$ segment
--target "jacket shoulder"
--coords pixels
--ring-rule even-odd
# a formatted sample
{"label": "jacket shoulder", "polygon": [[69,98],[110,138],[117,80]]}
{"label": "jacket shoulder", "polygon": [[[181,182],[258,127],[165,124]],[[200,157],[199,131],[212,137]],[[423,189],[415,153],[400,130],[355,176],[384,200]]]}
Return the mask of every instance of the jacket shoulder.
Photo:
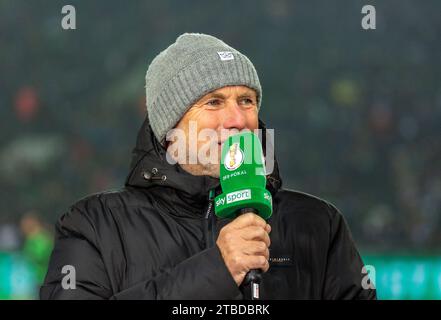
{"label": "jacket shoulder", "polygon": [[122,187],[124,188],[103,191],[85,196],[74,203],[72,206],[87,212],[95,209],[112,208],[124,206],[124,207],[131,206],[135,206],[145,204],[146,194],[139,191],[135,188],[129,187]]}
{"label": "jacket shoulder", "polygon": [[274,200],[275,204],[280,207],[283,208],[282,213],[288,213],[295,212],[299,214],[303,213],[318,218],[333,220],[342,216],[342,214],[336,206],[330,202],[317,196],[306,193],[301,191],[282,188],[277,193]]}
{"label": "jacket shoulder", "polygon": [[63,233],[68,232],[72,232],[91,235],[95,234],[95,226],[103,224],[99,221],[107,220],[107,223],[113,219],[108,219],[112,213],[119,212],[122,210],[111,210],[116,208],[147,205],[145,200],[146,195],[132,188],[124,188],[113,190],[108,190],[88,195],[78,200],[70,206],[66,212],[59,218],[56,224],[57,231]]}

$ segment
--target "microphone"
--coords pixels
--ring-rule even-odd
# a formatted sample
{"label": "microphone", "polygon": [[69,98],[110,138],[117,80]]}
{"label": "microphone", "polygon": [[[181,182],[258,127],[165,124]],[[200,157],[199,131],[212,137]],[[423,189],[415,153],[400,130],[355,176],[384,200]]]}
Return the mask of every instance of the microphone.
{"label": "microphone", "polygon": [[[262,147],[260,140],[254,133],[247,131],[229,137],[224,143],[221,154],[220,175],[220,181],[222,193],[215,198],[215,214],[221,218],[234,218],[244,213],[251,212],[260,216],[266,220],[272,215],[272,197],[270,192],[266,188],[266,175]],[[248,272],[242,284],[245,286],[251,283],[251,299],[255,300],[259,299],[259,287],[263,272],[259,269],[253,269]]]}

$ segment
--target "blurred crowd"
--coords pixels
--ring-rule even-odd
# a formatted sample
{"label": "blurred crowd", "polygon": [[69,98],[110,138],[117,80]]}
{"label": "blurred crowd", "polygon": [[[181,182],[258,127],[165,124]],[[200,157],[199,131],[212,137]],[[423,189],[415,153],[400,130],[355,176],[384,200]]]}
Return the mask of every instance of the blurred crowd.
{"label": "blurred crowd", "polygon": [[53,239],[52,228],[42,221],[36,212],[27,212],[21,218],[18,226],[14,224],[4,224],[0,225],[0,299],[6,299],[10,298],[19,299],[24,299],[35,298],[38,294],[39,286],[43,281],[46,274],[48,263],[53,246]]}
{"label": "blurred crowd", "polygon": [[342,211],[362,252],[399,251],[436,252],[441,244],[441,61],[441,26],[439,1],[374,1],[377,11],[377,31],[363,31],[360,26],[362,1],[343,1],[339,4],[313,1],[256,1],[252,6],[242,3],[219,3],[164,1],[153,3],[142,1],[125,2],[113,0],[103,4],[85,1],[76,2],[78,30],[61,30],[60,4],[44,4],[21,1],[0,1],[0,34],[2,46],[0,52],[0,252],[18,251],[36,266],[37,279],[41,279],[52,241],[51,229],[55,221],[74,202],[87,194],[121,187],[124,182],[137,132],[145,115],[144,74],[151,59],[183,32],[202,32],[215,35],[248,55],[256,66],[263,86],[262,117],[275,132],[276,151],[285,187],[304,191],[330,200]]}

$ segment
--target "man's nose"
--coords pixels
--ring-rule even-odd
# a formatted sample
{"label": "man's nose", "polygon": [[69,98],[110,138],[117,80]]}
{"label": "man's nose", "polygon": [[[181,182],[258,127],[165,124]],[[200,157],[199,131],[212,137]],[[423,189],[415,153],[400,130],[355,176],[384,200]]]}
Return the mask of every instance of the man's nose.
{"label": "man's nose", "polygon": [[247,124],[245,111],[239,106],[237,102],[229,102],[224,110],[225,110],[225,112],[223,126],[226,129],[235,129],[242,130],[246,128],[246,124]]}

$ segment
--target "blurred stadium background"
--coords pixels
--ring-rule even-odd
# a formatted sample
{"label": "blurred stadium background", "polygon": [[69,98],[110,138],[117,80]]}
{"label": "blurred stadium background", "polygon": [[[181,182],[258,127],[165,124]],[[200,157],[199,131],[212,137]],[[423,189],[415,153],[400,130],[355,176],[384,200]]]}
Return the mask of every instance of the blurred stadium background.
{"label": "blurred stadium background", "polygon": [[[282,0],[243,2],[230,0],[213,2],[199,1],[46,1],[0,0],[0,299],[37,299],[37,289],[43,278],[53,241],[53,224],[69,205],[87,194],[123,186],[137,132],[145,113],[144,74],[151,59],[184,32],[201,32],[215,35],[248,55],[258,70],[263,87],[263,107],[261,116],[276,133],[276,150],[285,186],[317,195],[333,202],[346,217],[365,262],[375,267],[379,299],[441,299],[441,1],[392,0],[296,1]],[[378,30],[366,31],[361,28],[361,7],[366,4],[376,5]],[[74,5],[77,13],[77,30],[64,31],[61,27],[61,7],[66,4]]]}

